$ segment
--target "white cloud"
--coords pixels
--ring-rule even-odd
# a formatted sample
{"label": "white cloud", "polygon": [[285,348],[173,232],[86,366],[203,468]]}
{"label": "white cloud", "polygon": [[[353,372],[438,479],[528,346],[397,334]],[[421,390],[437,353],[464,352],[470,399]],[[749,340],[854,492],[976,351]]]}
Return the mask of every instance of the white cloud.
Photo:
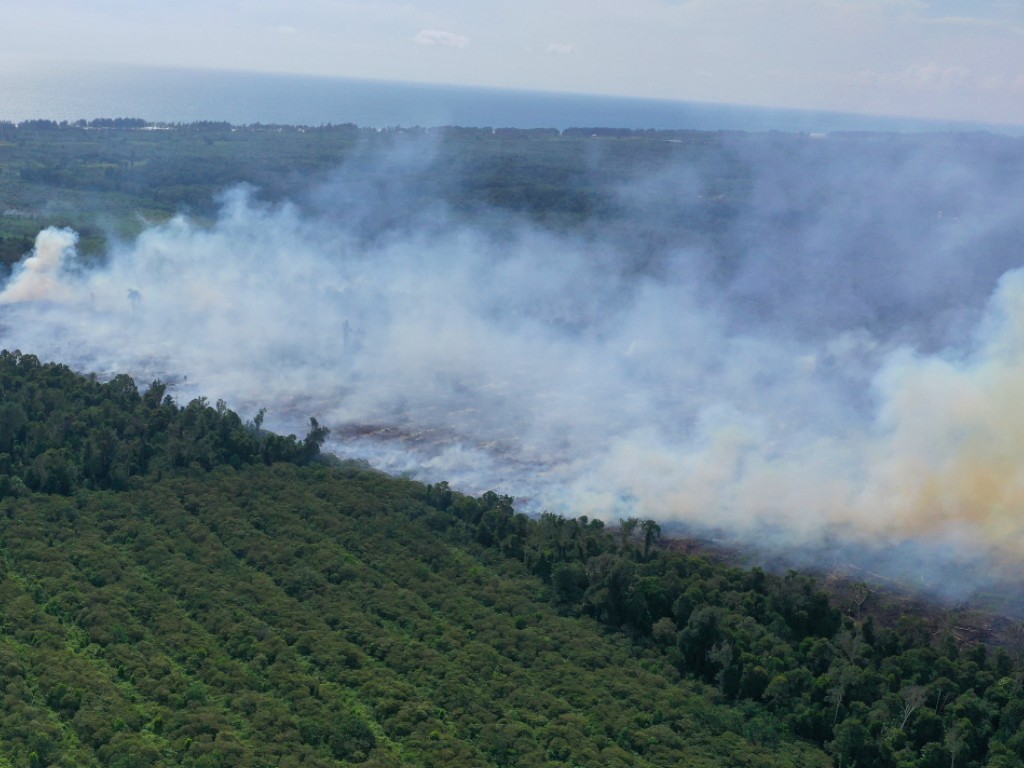
{"label": "white cloud", "polygon": [[973,86],[973,79],[971,71],[962,67],[929,62],[922,64],[915,64],[899,72],[877,72],[869,70],[862,71],[856,78],[860,84],[871,87],[897,88],[906,91],[944,91]]}
{"label": "white cloud", "polygon": [[436,30],[422,30],[413,38],[417,44],[425,46],[441,46],[462,49],[466,48],[469,44],[469,40],[466,36],[448,31]]}
{"label": "white cloud", "polygon": [[547,53],[555,55],[566,55],[574,53],[575,49],[573,45],[569,44],[551,43],[546,48]]}
{"label": "white cloud", "polygon": [[278,32],[287,35],[293,35],[297,33],[297,28],[293,26],[289,25],[284,25],[276,27]]}

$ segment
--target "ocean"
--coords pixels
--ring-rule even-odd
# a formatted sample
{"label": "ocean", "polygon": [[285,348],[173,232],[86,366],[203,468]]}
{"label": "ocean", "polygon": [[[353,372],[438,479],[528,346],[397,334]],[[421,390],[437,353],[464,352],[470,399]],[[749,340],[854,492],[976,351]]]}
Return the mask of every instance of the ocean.
{"label": "ocean", "polygon": [[180,123],[207,120],[229,122],[236,125],[263,124],[315,125],[353,123],[365,128],[457,125],[471,127],[549,128],[592,127],[655,129],[821,132],[848,131],[882,131],[1005,130],[998,127],[887,117],[691,102],[468,87],[245,72],[92,65],[35,65],[0,60],[0,120],[19,122],[32,119],[68,120],[135,116],[153,122]]}

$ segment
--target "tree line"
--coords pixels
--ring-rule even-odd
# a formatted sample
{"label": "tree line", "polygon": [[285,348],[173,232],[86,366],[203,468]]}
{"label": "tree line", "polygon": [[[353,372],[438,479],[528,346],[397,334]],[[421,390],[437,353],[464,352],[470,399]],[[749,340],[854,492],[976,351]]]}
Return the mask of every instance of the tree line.
{"label": "tree line", "polygon": [[715,564],[704,558],[659,548],[660,528],[654,520],[626,519],[612,532],[601,521],[544,514],[535,520],[515,512],[511,498],[489,493],[475,500],[459,496],[442,483],[425,487],[425,501],[438,511],[435,526],[465,530],[465,535],[516,560],[551,587],[551,598],[564,614],[590,618],[629,637],[638,648],[656,649],[685,677],[712,686],[724,700],[756,715],[758,740],[774,741],[783,733],[815,743],[833,756],[836,766],[870,768],[942,768],[946,766],[1024,767],[1024,641],[1011,648],[959,642],[950,627],[934,634],[921,617],[907,614],[892,626],[877,627],[873,618],[844,615],[829,599],[816,578],[793,571],[782,574]]}
{"label": "tree line", "polygon": [[261,429],[263,412],[247,424],[221,400],[212,406],[203,396],[179,407],[163,382],[155,381],[141,393],[131,377],[122,373],[106,381],[76,374],[62,364],[42,363],[33,355],[3,350],[0,357],[0,497],[35,492],[69,495],[81,489],[126,489],[133,478],[197,465],[208,470],[225,463],[236,468],[256,463],[269,464],[282,461],[304,464],[315,459],[330,431],[311,417],[307,437],[281,436]]}

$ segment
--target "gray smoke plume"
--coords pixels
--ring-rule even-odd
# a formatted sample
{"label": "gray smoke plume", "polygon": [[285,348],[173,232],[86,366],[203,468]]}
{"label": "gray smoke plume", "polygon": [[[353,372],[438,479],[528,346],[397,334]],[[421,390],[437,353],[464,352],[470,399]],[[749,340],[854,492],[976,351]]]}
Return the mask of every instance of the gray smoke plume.
{"label": "gray smoke plume", "polygon": [[312,413],[333,429],[332,450],[473,492],[494,488],[520,498],[525,508],[604,517],[642,515],[776,548],[891,545],[935,566],[984,556],[983,581],[1024,554],[1024,279],[1019,265],[1024,205],[1024,152],[1018,141],[984,136],[788,138],[766,135],[724,139],[714,155],[647,170],[605,187],[610,212],[582,226],[558,230],[494,210],[458,217],[435,202],[425,211],[408,166],[441,161],[429,153],[367,154],[291,204],[267,205],[245,187],[226,192],[218,221],[205,227],[180,216],[111,251],[103,265],[87,269],[77,262],[74,233],[48,228],[0,293],[2,344],[88,370],[178,381],[177,395],[223,398],[243,413],[269,407],[268,426],[295,432]]}

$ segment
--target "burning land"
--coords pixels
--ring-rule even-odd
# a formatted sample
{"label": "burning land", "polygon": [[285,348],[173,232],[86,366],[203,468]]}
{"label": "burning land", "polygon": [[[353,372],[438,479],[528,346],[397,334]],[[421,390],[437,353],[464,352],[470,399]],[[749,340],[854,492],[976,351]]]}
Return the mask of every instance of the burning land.
{"label": "burning land", "polygon": [[[253,410],[267,408],[269,425],[291,432],[314,410],[335,432],[331,450],[475,493],[492,487],[529,501],[528,511],[655,519],[802,559],[843,546],[861,567],[904,571],[957,598],[1015,575],[1024,539],[1020,390],[1024,277],[1019,271],[1024,154],[1020,140],[986,134],[780,134],[628,132],[612,140],[525,131],[283,131],[192,129],[36,132],[30,126],[5,128],[15,138],[0,149],[32,184],[2,187],[4,209],[23,211],[91,177],[37,174],[46,138],[61,133],[66,169],[104,152],[133,152],[136,161],[98,179],[92,207],[64,218],[108,225],[101,252],[70,227],[43,227],[2,288],[3,344],[91,370],[175,372],[183,398],[197,392]],[[169,201],[171,160],[186,148],[219,159],[220,176]],[[298,159],[315,142],[319,169],[302,183],[260,154]],[[153,219],[118,224],[119,190],[130,188]]]}

